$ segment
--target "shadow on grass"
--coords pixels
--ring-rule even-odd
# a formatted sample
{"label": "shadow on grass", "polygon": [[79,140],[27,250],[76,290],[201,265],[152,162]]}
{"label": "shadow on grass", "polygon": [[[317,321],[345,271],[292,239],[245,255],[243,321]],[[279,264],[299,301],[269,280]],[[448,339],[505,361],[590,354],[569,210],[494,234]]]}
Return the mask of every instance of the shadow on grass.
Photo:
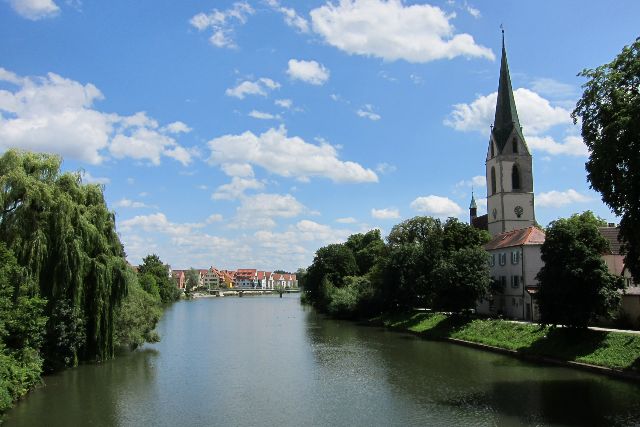
{"label": "shadow on grass", "polygon": [[456,332],[463,328],[473,320],[473,318],[467,315],[455,314],[447,315],[447,316],[432,327],[424,332],[423,335],[430,338],[441,339],[450,338]]}
{"label": "shadow on grass", "polygon": [[607,336],[607,332],[584,329],[560,328],[554,328],[549,330],[546,336],[542,337],[534,342],[529,346],[519,351],[525,354],[553,358],[568,361],[573,361],[582,356],[586,356],[591,354],[602,346]]}

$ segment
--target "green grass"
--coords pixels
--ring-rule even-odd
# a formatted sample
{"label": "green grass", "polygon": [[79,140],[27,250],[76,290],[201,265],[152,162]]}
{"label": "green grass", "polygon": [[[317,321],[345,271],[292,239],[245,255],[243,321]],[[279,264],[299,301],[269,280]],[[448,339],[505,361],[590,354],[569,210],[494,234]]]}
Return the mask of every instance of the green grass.
{"label": "green grass", "polygon": [[572,361],[622,370],[640,372],[640,336],[618,332],[607,332],[545,327],[535,324],[516,323],[503,320],[481,319],[438,313],[406,313],[383,316],[373,320],[388,327],[413,332],[430,339],[445,339],[452,338],[501,348],[532,356],[546,357],[566,361]]}

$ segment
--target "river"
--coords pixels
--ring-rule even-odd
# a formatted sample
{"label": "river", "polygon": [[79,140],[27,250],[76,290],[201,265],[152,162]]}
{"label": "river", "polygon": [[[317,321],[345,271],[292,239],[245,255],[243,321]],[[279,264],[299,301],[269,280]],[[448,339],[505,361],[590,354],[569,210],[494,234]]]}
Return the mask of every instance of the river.
{"label": "river", "polygon": [[558,367],[537,365],[504,356],[446,343],[426,341],[407,334],[325,319],[300,304],[298,295],[285,295],[282,299],[270,296],[235,298],[213,298],[178,302],[167,309],[159,325],[162,341],[103,364],[82,366],[45,378],[46,386],[33,392],[7,414],[6,426],[351,426],[403,426],[634,425],[640,421],[640,386],[594,374]]}

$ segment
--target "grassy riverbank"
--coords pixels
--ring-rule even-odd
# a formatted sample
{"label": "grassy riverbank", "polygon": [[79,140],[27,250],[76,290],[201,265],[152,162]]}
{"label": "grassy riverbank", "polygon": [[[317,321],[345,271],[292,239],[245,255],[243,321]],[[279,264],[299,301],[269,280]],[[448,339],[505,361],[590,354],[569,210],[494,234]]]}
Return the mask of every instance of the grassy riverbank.
{"label": "grassy riverbank", "polygon": [[576,362],[632,372],[640,375],[640,336],[619,332],[613,332],[544,327],[536,324],[515,323],[503,320],[483,319],[434,313],[404,313],[406,314],[386,315],[372,321],[390,328],[412,332],[429,339],[455,339],[499,348],[527,356],[552,359],[570,362]]}

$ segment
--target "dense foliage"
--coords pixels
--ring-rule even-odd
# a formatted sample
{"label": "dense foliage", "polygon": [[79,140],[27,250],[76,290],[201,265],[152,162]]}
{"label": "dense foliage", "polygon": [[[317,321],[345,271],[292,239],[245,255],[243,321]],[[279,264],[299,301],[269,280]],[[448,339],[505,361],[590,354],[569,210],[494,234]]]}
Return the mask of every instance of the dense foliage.
{"label": "dense foliage", "polygon": [[[0,159],[0,238],[14,253],[20,265],[26,267],[28,278],[36,284],[41,296],[47,300],[45,312],[49,319],[46,329],[45,356],[46,367],[51,368],[75,364],[79,360],[101,360],[113,356],[113,314],[115,308],[127,291],[127,267],[122,246],[116,233],[113,213],[107,209],[101,187],[97,185],[83,185],[79,173],[60,173],[61,158],[52,155],[21,152],[10,149]],[[60,324],[69,321],[81,326],[83,334],[69,333]]]}
{"label": "dense foliage", "polygon": [[443,224],[440,220],[428,217],[415,217],[393,227],[385,245],[378,230],[353,235],[343,244],[333,244],[319,249],[308,271],[299,278],[305,289],[304,301],[311,303],[320,310],[338,317],[351,317],[376,314],[385,311],[404,310],[419,306],[455,311],[474,307],[476,301],[487,292],[490,281],[486,253],[481,246],[489,240],[489,234],[451,218]]}
{"label": "dense foliage", "polygon": [[598,226],[602,224],[590,211],[582,214],[576,214],[567,219],[560,219],[551,223],[546,231],[546,238],[541,250],[541,255],[544,265],[537,276],[540,286],[538,297],[542,324],[560,324],[575,327],[585,327],[598,316],[609,317],[619,304],[620,296],[619,290],[625,286],[622,278],[610,274],[601,254],[609,252],[609,242],[599,233]]}
{"label": "dense foliage", "polygon": [[39,349],[42,343],[44,327],[47,319],[43,314],[46,301],[39,297],[32,286],[27,286],[25,271],[19,267],[13,254],[0,241],[0,414],[9,408],[13,401],[25,394],[29,389],[39,382],[43,361],[39,353]]}
{"label": "dense foliage", "polygon": [[579,118],[582,124],[582,136],[590,152],[590,157],[586,164],[587,176],[592,188],[601,193],[602,199],[613,211],[616,215],[621,216],[620,233],[626,255],[625,264],[632,274],[636,282],[640,282],[640,37],[630,46],[626,46],[612,62],[596,68],[582,71],[580,75],[590,80],[583,86],[584,92],[572,115],[576,122]]}
{"label": "dense foliage", "polygon": [[143,284],[143,288],[148,289],[157,289],[162,302],[167,303],[175,301],[179,298],[180,292],[177,288],[174,280],[170,278],[168,265],[165,265],[156,254],[152,254],[143,258],[143,262],[138,268],[138,275],[142,278]]}

